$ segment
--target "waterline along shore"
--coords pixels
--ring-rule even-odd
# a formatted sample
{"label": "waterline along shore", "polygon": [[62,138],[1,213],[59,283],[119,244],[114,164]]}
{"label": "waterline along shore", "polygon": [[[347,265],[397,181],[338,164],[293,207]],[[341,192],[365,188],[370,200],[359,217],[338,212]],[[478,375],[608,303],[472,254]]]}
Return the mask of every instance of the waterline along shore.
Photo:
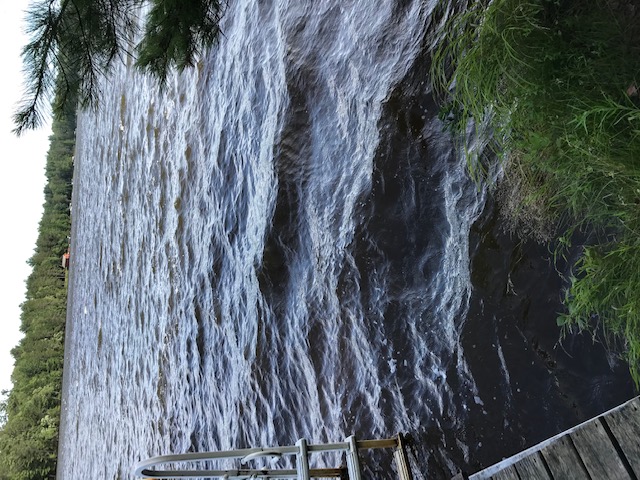
{"label": "waterline along shore", "polygon": [[[485,7],[482,2],[471,2],[468,10],[454,17],[447,27],[446,39],[436,51],[432,74],[448,107],[442,114],[452,128],[464,131],[471,119],[491,132],[495,153],[501,157],[505,175],[497,188],[504,219],[515,234],[547,243],[559,262],[579,251],[568,272],[563,307],[556,319],[564,334],[588,331],[626,359],[637,387],[640,381],[640,289],[640,218],[638,207],[640,200],[640,99],[638,91],[640,32],[637,7],[633,2],[600,0],[588,4],[577,1],[560,2],[499,0]],[[471,162],[471,168],[482,177],[482,164]]]}

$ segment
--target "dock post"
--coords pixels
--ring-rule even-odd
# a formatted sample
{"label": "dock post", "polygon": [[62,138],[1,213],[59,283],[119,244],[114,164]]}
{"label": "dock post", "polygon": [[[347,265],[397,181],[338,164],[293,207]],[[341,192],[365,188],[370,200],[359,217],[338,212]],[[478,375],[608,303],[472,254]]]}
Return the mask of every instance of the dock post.
{"label": "dock post", "polygon": [[296,444],[299,450],[297,454],[297,469],[300,479],[305,480],[310,480],[310,470],[308,457],[308,453],[307,442],[305,438],[300,438]]}
{"label": "dock post", "polygon": [[399,432],[397,439],[397,447],[394,451],[394,458],[398,472],[400,480],[413,480],[413,479],[409,465],[408,458],[406,453],[404,436]]}
{"label": "dock post", "polygon": [[356,439],[353,435],[345,439],[349,446],[349,448],[346,453],[347,460],[347,464],[349,475],[349,480],[362,480],[360,464],[358,454],[358,449]]}

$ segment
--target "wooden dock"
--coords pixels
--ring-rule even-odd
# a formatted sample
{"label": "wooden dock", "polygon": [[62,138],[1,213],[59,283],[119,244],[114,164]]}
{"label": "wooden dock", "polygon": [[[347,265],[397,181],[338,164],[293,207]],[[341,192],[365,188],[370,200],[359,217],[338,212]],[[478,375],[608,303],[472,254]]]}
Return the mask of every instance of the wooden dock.
{"label": "wooden dock", "polygon": [[636,397],[622,405],[524,451],[470,476],[469,480],[514,480],[537,479],[544,480],[569,479],[573,480],[588,479],[629,479],[636,480],[640,479],[640,397]]}

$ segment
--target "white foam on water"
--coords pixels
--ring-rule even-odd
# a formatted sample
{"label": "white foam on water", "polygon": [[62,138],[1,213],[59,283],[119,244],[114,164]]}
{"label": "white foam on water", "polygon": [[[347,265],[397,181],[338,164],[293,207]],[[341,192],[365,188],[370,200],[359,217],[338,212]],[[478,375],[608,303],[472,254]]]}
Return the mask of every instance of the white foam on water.
{"label": "white foam on water", "polygon": [[[75,183],[79,201],[74,278],[74,306],[91,305],[92,322],[74,310],[70,391],[65,392],[66,420],[59,469],[60,478],[125,478],[134,462],[154,454],[292,442],[302,435],[313,441],[338,440],[357,429],[382,437],[419,426],[453,407],[448,383],[452,365],[473,399],[474,385],[465,363],[459,337],[470,295],[468,230],[482,206],[482,195],[470,192],[462,160],[445,162],[434,202],[443,202],[439,267],[429,283],[411,291],[391,294],[390,261],[380,249],[368,271],[362,269],[354,247],[358,230],[365,222],[363,206],[371,192],[383,112],[392,92],[420,55],[433,6],[416,0],[403,7],[383,1],[374,8],[367,2],[258,2],[230,1],[220,44],[192,69],[170,78],[164,89],[122,64],[105,83],[101,109],[79,115],[77,161],[82,175]],[[278,191],[288,181],[299,200],[288,207],[293,233],[281,246],[285,261],[280,298],[267,297],[260,282],[265,252],[278,202]],[[392,297],[400,299],[402,318],[397,319],[411,344],[395,345],[386,316]],[[276,159],[285,130],[294,137],[298,154],[288,171]],[[291,114],[296,108],[304,118],[304,128],[291,134]],[[435,143],[440,125],[432,124],[430,134]],[[439,153],[445,157],[450,146],[444,139]]]}

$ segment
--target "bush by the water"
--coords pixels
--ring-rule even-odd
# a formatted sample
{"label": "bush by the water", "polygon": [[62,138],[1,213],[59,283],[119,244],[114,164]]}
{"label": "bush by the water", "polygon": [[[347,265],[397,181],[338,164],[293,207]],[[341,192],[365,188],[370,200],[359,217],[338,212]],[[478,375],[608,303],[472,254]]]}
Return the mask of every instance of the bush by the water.
{"label": "bush by the water", "polygon": [[[566,310],[557,321],[566,330],[591,330],[601,325],[609,338],[623,341],[622,350],[637,385],[640,381],[640,11],[631,1],[496,0],[471,3],[467,9],[449,19],[446,39],[434,52],[433,79],[446,101],[446,118],[460,131],[468,127],[470,119],[487,127],[505,169],[502,198],[518,200],[502,203],[513,226],[540,239],[555,240],[555,248],[565,247],[576,231],[588,232],[591,239],[574,268],[565,299]],[[482,167],[471,161],[470,168],[475,172]]]}

